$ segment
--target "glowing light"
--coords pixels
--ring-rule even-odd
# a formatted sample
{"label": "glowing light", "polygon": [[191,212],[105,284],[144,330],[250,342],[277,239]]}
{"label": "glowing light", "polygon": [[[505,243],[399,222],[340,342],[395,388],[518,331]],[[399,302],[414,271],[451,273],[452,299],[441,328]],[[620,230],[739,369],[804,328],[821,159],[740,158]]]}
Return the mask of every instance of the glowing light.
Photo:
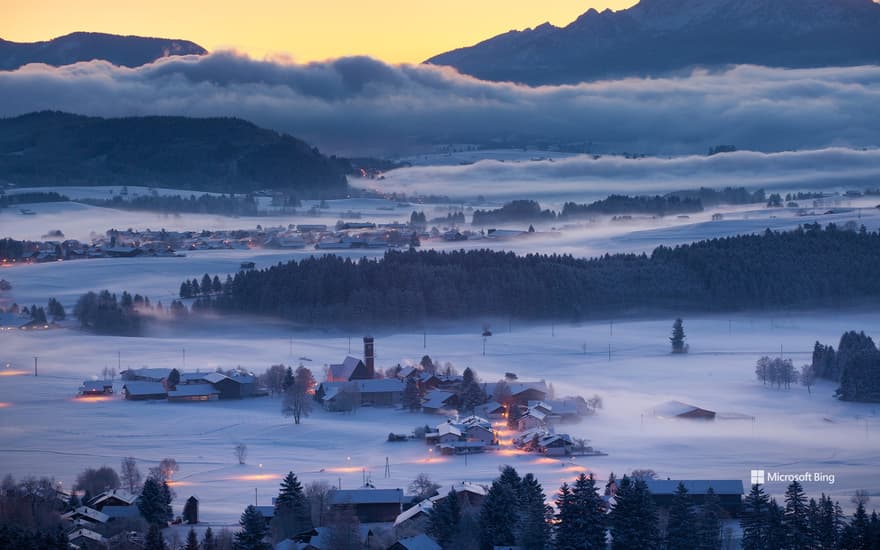
{"label": "glowing light", "polygon": [[590,471],[588,467],[584,466],[576,465],[571,465],[564,468],[563,471],[566,472],[577,473],[586,472]]}
{"label": "glowing light", "polygon": [[354,473],[359,472],[363,469],[361,467],[353,466],[346,467],[327,468],[325,471],[333,473]]}
{"label": "glowing light", "polygon": [[14,376],[27,375],[31,372],[23,370],[8,369],[6,370],[0,370],[0,376]]}
{"label": "glowing light", "polygon": [[560,462],[557,460],[552,458],[546,457],[541,457],[532,461],[532,464],[557,464]]}
{"label": "glowing light", "polygon": [[6,402],[0,402],[0,409],[5,408],[11,407],[12,405],[12,403]]}
{"label": "glowing light", "polygon": [[179,487],[190,486],[195,485],[195,482],[187,481],[176,481],[169,480],[167,483],[169,487]]}
{"label": "glowing light", "polygon": [[110,401],[113,397],[106,395],[84,395],[71,399],[76,402],[89,403]]}
{"label": "glowing light", "polygon": [[279,479],[282,477],[277,474],[249,474],[247,475],[235,476],[229,479],[233,480],[246,481],[267,481]]}
{"label": "glowing light", "polygon": [[520,449],[500,449],[496,454],[504,456],[509,456],[524,455],[529,453]]}

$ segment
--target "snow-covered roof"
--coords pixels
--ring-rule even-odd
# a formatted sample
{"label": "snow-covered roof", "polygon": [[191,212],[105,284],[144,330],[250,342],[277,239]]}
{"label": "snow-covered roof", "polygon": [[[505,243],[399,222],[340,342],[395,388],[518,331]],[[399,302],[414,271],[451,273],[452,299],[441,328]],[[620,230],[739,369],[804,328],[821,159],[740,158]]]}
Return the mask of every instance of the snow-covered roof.
{"label": "snow-covered roof", "polygon": [[76,540],[82,538],[92,540],[101,544],[105,544],[105,538],[101,534],[86,528],[82,527],[70,532],[67,536],[68,540]]}
{"label": "snow-covered roof", "polygon": [[128,381],[122,386],[130,395],[144,395],[167,394],[166,390],[162,383],[158,382],[144,381]]}
{"label": "snow-covered roof", "polygon": [[460,419],[457,423],[466,429],[477,428],[482,428],[488,430],[492,430],[492,425],[490,421],[484,418],[475,415],[471,415]]}
{"label": "snow-covered roof", "polygon": [[399,504],[403,502],[404,498],[403,489],[382,489],[364,488],[366,489],[344,490],[335,489],[328,493],[328,497],[330,505],[361,504],[385,504],[392,503]]}
{"label": "snow-covered roof", "polygon": [[401,368],[401,370],[396,374],[400,378],[406,378],[411,375],[417,372],[416,368],[412,366],[406,366]]}
{"label": "snow-covered roof", "polygon": [[455,396],[454,392],[441,390],[433,390],[426,393],[426,398],[422,405],[423,407],[435,409],[439,409],[444,407],[447,405],[446,401]]}
{"label": "snow-covered roof", "polygon": [[145,368],[133,369],[129,369],[121,373],[125,379],[133,377],[156,381],[159,381],[168,377],[171,369],[165,368],[151,368],[143,367]]}
{"label": "snow-covered roof", "polygon": [[112,387],[112,382],[108,380],[85,380],[79,390],[85,392],[98,391],[103,392],[106,387]]}
{"label": "snow-covered roof", "polygon": [[494,413],[498,411],[504,409],[504,405],[496,401],[491,401],[476,408],[484,410],[488,414]]}
{"label": "snow-covered roof", "polygon": [[203,379],[213,384],[217,383],[228,378],[225,374],[220,373],[216,372],[212,372],[212,373],[204,375]]}
{"label": "snow-covered roof", "polygon": [[212,395],[221,393],[209,384],[182,384],[175,387],[175,389],[168,392],[168,398],[197,396]]}
{"label": "snow-covered roof", "polygon": [[427,514],[433,507],[439,494],[435,496],[421,501],[399,514],[395,520],[393,525],[396,527],[401,524],[421,514]]}
{"label": "snow-covered roof", "polygon": [[741,495],[745,492],[742,480],[665,480],[649,479],[644,481],[652,494],[674,494],[677,488],[679,483],[682,483],[691,495],[697,494],[702,495],[706,494],[710,486],[717,495]]}
{"label": "snow-covered roof", "polygon": [[341,364],[331,364],[329,367],[329,372],[331,379],[338,380],[349,380],[354,371],[357,367],[361,360],[351,356],[347,356]]}
{"label": "snow-covered roof", "polygon": [[433,539],[426,534],[423,533],[418,535],[398,540],[396,544],[401,546],[407,550],[441,550],[441,546]]}
{"label": "snow-covered roof", "polygon": [[[543,380],[538,381],[507,382],[511,395],[515,396],[527,390],[536,390],[547,394],[547,383]],[[497,383],[483,383],[483,389],[487,395],[494,395]]]}
{"label": "snow-covered roof", "polygon": [[547,415],[544,411],[539,408],[529,408],[520,418],[531,417],[543,422],[546,419]]}
{"label": "snow-covered roof", "polygon": [[462,433],[461,429],[457,425],[447,422],[437,426],[439,436],[450,434],[460,437]]}
{"label": "snow-covered roof", "polygon": [[184,373],[180,373],[180,380],[182,383],[186,383],[194,381],[207,380],[207,376],[213,373],[205,372],[186,372]]}
{"label": "snow-covered roof", "polygon": [[109,520],[109,516],[95,509],[85,506],[80,506],[60,516],[64,519],[73,520],[79,518],[87,519],[99,523],[105,523]]}
{"label": "snow-covered roof", "polygon": [[714,414],[712,411],[708,411],[699,407],[678,401],[672,400],[663,403],[652,408],[650,411],[652,415],[662,418],[671,418],[695,412],[703,411]]}
{"label": "snow-covered roof", "polygon": [[93,498],[90,502],[93,505],[98,505],[112,498],[119,500],[128,504],[132,504],[137,500],[137,496],[120,489],[113,489],[104,492]]}

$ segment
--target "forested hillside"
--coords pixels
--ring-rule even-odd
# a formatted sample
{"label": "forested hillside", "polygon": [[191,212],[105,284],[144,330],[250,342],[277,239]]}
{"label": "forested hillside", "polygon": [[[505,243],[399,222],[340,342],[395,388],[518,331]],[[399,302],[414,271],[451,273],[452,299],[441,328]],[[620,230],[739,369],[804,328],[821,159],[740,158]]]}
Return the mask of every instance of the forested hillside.
{"label": "forested hillside", "polygon": [[348,160],[324,155],[303,141],[291,136],[260,128],[244,120],[232,118],[145,117],[107,118],[89,117],[57,112],[41,112],[0,120],[0,179],[23,186],[113,185],[143,185],[223,192],[243,193],[260,189],[276,189],[305,194],[346,190],[346,175],[354,169]]}
{"label": "forested hillside", "polygon": [[709,240],[676,247],[657,247],[651,255],[618,254],[592,259],[577,259],[568,255],[527,255],[481,250],[448,252],[426,251],[391,251],[379,260],[354,260],[332,256],[315,257],[279,265],[263,270],[238,273],[217,296],[198,300],[193,307],[278,316],[312,325],[341,326],[365,326],[372,323],[407,325],[427,319],[448,320],[496,317],[569,321],[641,311],[678,312],[837,306],[880,299],[877,275],[880,270],[880,234],[815,224],[789,232],[776,232]]}

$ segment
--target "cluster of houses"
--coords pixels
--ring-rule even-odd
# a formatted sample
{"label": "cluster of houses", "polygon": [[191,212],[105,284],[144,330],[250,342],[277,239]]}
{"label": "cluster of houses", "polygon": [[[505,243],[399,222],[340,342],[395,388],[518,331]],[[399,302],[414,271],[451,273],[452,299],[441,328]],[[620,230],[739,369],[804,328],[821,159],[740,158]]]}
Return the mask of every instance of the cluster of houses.
{"label": "cluster of houses", "polygon": [[68,539],[72,549],[83,550],[106,549],[108,542],[104,535],[112,529],[112,523],[128,520],[138,520],[142,518],[137,502],[139,497],[123,490],[113,489],[100,494],[63,514],[61,518],[67,522],[68,528]]}
{"label": "cluster of houses", "polygon": [[[401,367],[390,371],[395,375],[382,378],[376,378],[374,339],[367,335],[364,339],[364,360],[349,356],[341,363],[328,365],[326,379],[316,388],[315,399],[328,411],[349,411],[361,406],[401,406],[407,385],[414,382],[419,392],[422,412],[447,416],[447,420],[425,434],[426,443],[436,446],[441,454],[466,454],[484,452],[512,444],[524,450],[556,456],[572,455],[578,450],[582,454],[598,454],[591,448],[577,445],[569,435],[557,432],[557,425],[577,422],[594,411],[584,398],[549,399],[550,391],[545,381],[518,381],[513,379],[496,383],[481,383],[480,388],[489,401],[473,407],[471,416],[460,417],[463,377],[456,374],[439,374],[411,366]],[[496,431],[502,427],[511,427],[524,434],[509,441],[500,440]]]}
{"label": "cluster of houses", "polygon": [[[171,373],[176,369],[158,368],[140,368],[122,371],[122,392],[126,400],[136,401],[157,400],[166,400],[170,402],[190,402],[211,401],[219,399],[237,399],[269,395],[267,391],[258,385],[256,376],[251,373],[234,371],[228,373],[214,372],[180,372],[177,377],[172,377]],[[93,397],[113,394],[113,382],[106,380],[86,380],[79,389],[78,397]],[[179,377],[178,382],[171,381]]]}

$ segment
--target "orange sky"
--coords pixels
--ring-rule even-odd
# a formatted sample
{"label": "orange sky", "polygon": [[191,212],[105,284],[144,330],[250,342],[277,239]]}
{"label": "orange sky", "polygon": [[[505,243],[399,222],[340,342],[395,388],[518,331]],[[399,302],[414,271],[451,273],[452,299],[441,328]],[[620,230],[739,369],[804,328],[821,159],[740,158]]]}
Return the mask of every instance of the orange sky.
{"label": "orange sky", "polygon": [[259,58],[269,55],[288,54],[297,62],[319,60],[346,55],[367,54],[389,62],[417,62],[450,49],[471,44],[508,30],[535,26],[547,20],[562,27],[588,9],[624,9],[637,0],[270,0],[235,1],[175,0],[0,0],[0,38],[16,41],[44,40],[78,30],[183,38],[195,41],[210,50],[233,48]]}

